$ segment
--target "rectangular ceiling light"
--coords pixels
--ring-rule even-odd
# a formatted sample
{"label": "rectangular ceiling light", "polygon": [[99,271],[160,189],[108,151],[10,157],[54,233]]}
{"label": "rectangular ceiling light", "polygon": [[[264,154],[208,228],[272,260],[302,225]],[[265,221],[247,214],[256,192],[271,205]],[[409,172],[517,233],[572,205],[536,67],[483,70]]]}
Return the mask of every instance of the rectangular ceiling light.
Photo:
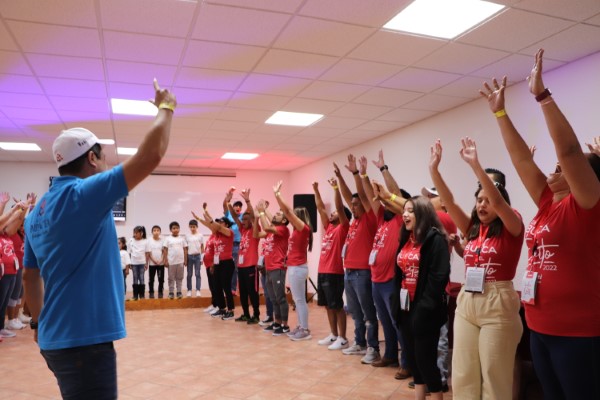
{"label": "rectangular ceiling light", "polygon": [[223,159],[244,160],[251,160],[256,158],[260,155],[256,153],[233,153],[229,152],[224,154],[221,158]]}
{"label": "rectangular ceiling light", "polygon": [[0,148],[4,150],[15,151],[41,151],[41,149],[37,144],[33,143],[24,143],[4,142],[0,142]]}
{"label": "rectangular ceiling light", "polygon": [[119,99],[111,98],[111,106],[113,114],[137,115],[148,116],[156,116],[158,111],[157,107],[148,101],[132,100],[123,99]]}
{"label": "rectangular ceiling light", "polygon": [[447,39],[452,39],[456,37],[502,10],[505,6],[486,1],[474,0],[416,0],[383,26],[383,28],[393,30]]}
{"label": "rectangular ceiling light", "polygon": [[294,112],[276,111],[270,118],[265,121],[266,124],[280,125],[295,126],[308,126],[313,124],[321,119],[324,115],[320,114],[302,113]]}
{"label": "rectangular ceiling light", "polygon": [[138,149],[136,148],[121,147],[117,147],[117,153],[121,155],[133,155],[137,153]]}

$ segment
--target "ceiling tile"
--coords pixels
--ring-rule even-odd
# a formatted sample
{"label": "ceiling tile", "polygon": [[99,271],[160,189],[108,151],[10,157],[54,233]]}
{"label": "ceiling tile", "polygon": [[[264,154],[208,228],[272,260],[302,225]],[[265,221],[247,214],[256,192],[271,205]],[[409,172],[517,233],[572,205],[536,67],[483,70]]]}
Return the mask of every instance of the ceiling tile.
{"label": "ceiling tile", "polygon": [[42,90],[38,83],[38,81],[33,77],[18,75],[0,74],[0,92],[30,93],[34,93],[43,94]]}
{"label": "ceiling tile", "polygon": [[189,119],[195,121],[198,119],[206,119],[211,120],[217,118],[222,108],[223,107],[217,106],[198,106],[182,104],[183,105],[178,105],[177,111],[178,119]]}
{"label": "ceiling tile", "polygon": [[[458,42],[502,50],[510,52],[516,52],[532,44],[561,31],[574,23],[563,19],[540,15],[535,13],[512,9],[508,9],[487,22],[457,39]],[[499,30],[503,32],[501,40],[499,40],[498,35]],[[510,30],[505,28],[510,26]]]}
{"label": "ceiling tile", "polygon": [[554,16],[560,18],[565,18],[577,21],[582,21],[590,17],[600,13],[600,3],[596,0],[584,0],[570,1],[566,3],[562,0],[522,0],[513,5],[514,7],[532,11],[542,14]]}
{"label": "ceiling tile", "polygon": [[303,130],[294,137],[309,137],[328,138],[335,137],[340,135],[346,130],[340,129],[326,128],[319,126],[320,124],[310,126]]}
{"label": "ceiling tile", "polygon": [[[379,136],[384,133],[390,132],[398,129],[403,126],[403,124],[395,121],[385,121],[373,120],[375,121],[370,121],[360,126],[356,130],[352,131],[358,133],[362,132],[361,136],[366,140],[374,137]],[[368,131],[373,132],[369,134]]]}
{"label": "ceiling tile", "polygon": [[375,31],[374,29],[311,18],[301,17],[294,17],[292,21],[287,25],[282,33],[273,45],[276,48],[328,55],[339,56],[346,54]]}
{"label": "ceiling tile", "polygon": [[[252,137],[254,140],[255,134],[257,138],[261,135],[279,135],[283,138],[295,135],[303,129],[303,127],[289,126],[276,125],[266,124],[260,124],[257,128],[252,134]],[[319,124],[320,121],[316,123]]]}
{"label": "ceiling tile", "polygon": [[84,125],[87,129],[87,125],[91,122],[94,122],[106,120],[110,118],[110,113],[106,112],[102,113],[90,111],[82,111],[62,110],[58,110],[57,113],[62,121],[66,124],[78,127]]}
{"label": "ceiling tile", "polygon": [[264,57],[255,68],[255,72],[303,78],[316,78],[336,62],[337,58],[328,56],[273,49],[268,51]]}
{"label": "ceiling tile", "polygon": [[205,4],[201,8],[200,13],[196,22],[192,37],[198,39],[263,46],[269,46],[280,32],[290,18],[290,15],[270,12],[245,9],[234,7]]}
{"label": "ceiling tile", "polygon": [[171,90],[176,96],[178,104],[178,109],[182,107],[198,105],[203,106],[221,106],[226,104],[233,92],[229,91],[196,89],[176,87]]}
{"label": "ceiling tile", "polygon": [[32,72],[27,63],[25,59],[21,53],[9,51],[0,51],[0,73],[10,74],[31,75]]}
{"label": "ceiling tile", "polygon": [[188,44],[183,62],[184,66],[199,67],[213,69],[221,69],[239,71],[244,71],[251,70],[266,51],[266,48],[261,47],[233,44],[220,43],[192,40]]}
{"label": "ceiling tile", "polygon": [[369,119],[375,118],[381,115],[390,111],[392,107],[386,107],[377,105],[373,105],[359,104],[350,103],[345,105],[341,107],[336,111],[332,114],[333,116],[344,117],[360,118]]}
{"label": "ceiling tile", "polygon": [[229,5],[274,11],[293,13],[297,10],[299,6],[304,0],[288,0],[284,1],[278,0],[205,0],[206,3]]}
{"label": "ceiling tile", "polygon": [[281,96],[266,95],[251,93],[245,93],[238,90],[229,101],[228,105],[232,107],[247,108],[272,111],[279,110],[289,101],[289,98]]}
{"label": "ceiling tile", "polygon": [[21,107],[37,109],[52,109],[52,106],[46,97],[47,96],[36,94],[29,94],[13,93],[9,95],[5,94],[0,96],[0,106],[6,106]]}
{"label": "ceiling tile", "polygon": [[235,90],[240,84],[246,75],[245,73],[219,70],[212,70],[196,68],[185,67],[180,70],[179,74],[174,85],[179,86],[193,88],[211,89],[226,90]]}
{"label": "ceiling tile", "polygon": [[172,66],[130,62],[121,61],[107,60],[106,65],[108,80],[114,82],[124,82],[146,84],[151,84],[155,77],[162,87],[170,87],[173,83],[176,70],[176,67]]}
{"label": "ceiling tile", "polygon": [[298,14],[320,18],[339,21],[378,28],[382,26],[411,2],[411,0],[380,0],[373,2],[367,2],[363,0],[330,0],[326,1],[318,0],[308,0],[301,9]]}
{"label": "ceiling tile", "polygon": [[13,107],[3,106],[2,111],[6,117],[14,120],[18,119],[34,121],[40,121],[52,123],[60,122],[60,121],[56,113],[51,109],[39,109],[27,108]]}
{"label": "ceiling tile", "polygon": [[325,73],[321,77],[322,80],[355,84],[370,85],[368,86],[376,85],[389,78],[403,69],[403,67],[387,64],[378,63],[367,61],[346,59],[342,59]]}
{"label": "ceiling tile", "polygon": [[[172,128],[174,132],[178,132],[180,130],[187,131],[191,130],[196,132],[196,135],[201,135],[205,131],[209,129],[211,124],[213,120],[208,118],[203,119],[201,118],[175,118],[172,123]],[[216,117],[219,113],[215,113],[214,116]]]}
{"label": "ceiling tile", "polygon": [[423,95],[420,93],[396,89],[380,88],[373,88],[368,91],[354,100],[355,103],[389,106],[392,107],[398,107]]}
{"label": "ceiling tile", "polygon": [[46,0],[42,1],[32,0],[20,0],[18,1],[4,1],[0,2],[0,14],[6,19],[10,19],[64,25],[70,25],[96,28],[96,15],[93,0]]}
{"label": "ceiling tile", "polygon": [[215,130],[232,131],[248,133],[253,131],[258,127],[262,126],[263,122],[257,123],[258,122],[236,121],[215,120],[211,126],[211,130]]}
{"label": "ceiling tile", "polygon": [[428,93],[459,78],[461,75],[409,67],[387,80],[380,84],[380,86],[411,91]]}
{"label": "ceiling tile", "polygon": [[[530,73],[534,59],[534,53],[531,55],[514,54],[471,73],[471,75],[488,79],[495,77],[499,79],[506,75],[509,82],[519,82],[525,79]],[[545,57],[544,62],[544,70],[549,71],[562,65],[565,63],[549,59]]]}
{"label": "ceiling tile", "polygon": [[398,108],[380,116],[378,119],[384,121],[394,121],[410,123],[424,119],[436,114],[436,111],[419,110],[403,108]]}
{"label": "ceiling tile", "polygon": [[49,99],[57,110],[85,111],[88,112],[100,112],[109,113],[110,107],[106,99],[82,98],[74,99],[70,97],[52,96]]}
{"label": "ceiling tile", "polygon": [[[4,24],[0,24],[0,49],[4,50],[19,51],[18,47],[9,33]],[[0,4],[4,4],[5,3],[0,3]]]}
{"label": "ceiling tile", "polygon": [[219,115],[219,119],[226,120],[235,121],[239,121],[258,122],[263,123],[272,115],[272,111],[262,110],[245,109],[239,108],[225,107]]}
{"label": "ceiling tile", "polygon": [[369,89],[369,86],[348,84],[340,83],[319,81],[315,81],[308,87],[298,94],[298,97],[346,102],[352,100]]}
{"label": "ceiling tile", "polygon": [[136,100],[148,100],[153,96],[154,92],[152,85],[150,83],[145,85],[139,84],[131,84],[110,82],[109,85],[109,92],[111,98],[127,99]]}
{"label": "ceiling tile", "polygon": [[101,58],[94,58],[72,57],[49,55],[35,54],[28,54],[27,56],[32,67],[36,74],[41,77],[80,79],[104,81],[104,70]]}
{"label": "ceiling tile", "polygon": [[345,130],[351,129],[356,127],[366,122],[369,118],[355,118],[355,116],[351,117],[340,117],[331,115],[333,116],[327,116],[318,122],[318,126],[324,128],[331,128]]}
{"label": "ceiling tile", "polygon": [[105,83],[100,81],[78,80],[51,78],[39,78],[45,92],[49,95],[62,95],[72,97],[83,97],[106,98],[107,93]]}
{"label": "ceiling tile", "polygon": [[482,87],[483,79],[475,77],[463,77],[435,91],[434,94],[449,96],[459,97],[463,97],[467,99],[472,99],[479,98],[479,91]]}
{"label": "ceiling tile", "polygon": [[596,39],[600,36],[600,27],[580,24],[564,31],[559,34],[543,40],[528,48],[524,49],[519,53],[526,54],[535,54],[538,48],[543,48],[545,51],[544,55],[550,58],[561,61],[572,61],[593,53],[600,51],[600,40]]}
{"label": "ceiling tile", "polygon": [[283,111],[297,112],[312,113],[322,114],[326,115],[341,107],[345,103],[339,102],[328,101],[322,100],[306,99],[300,98],[295,98],[285,105]]}
{"label": "ceiling tile", "polygon": [[[185,42],[185,39],[171,38],[130,33],[103,31],[104,43],[107,59],[161,64],[166,65],[178,65],[181,57]],[[149,49],[160,49],[160,51],[149,51]]]}
{"label": "ceiling tile", "polygon": [[[586,20],[585,22],[593,25],[600,26],[600,13],[595,16]],[[0,38],[0,42],[1,44],[1,40]],[[0,37],[1,39],[1,34]]]}
{"label": "ceiling tile", "polygon": [[311,81],[307,79],[295,78],[271,75],[250,73],[240,87],[239,90],[243,92],[260,93],[271,95],[294,96],[307,86]]}
{"label": "ceiling tile", "polygon": [[419,67],[448,72],[462,74],[467,74],[484,66],[497,61],[509,55],[505,52],[456,43],[451,43],[438,50],[416,63],[415,66]]}
{"label": "ceiling tile", "polygon": [[48,25],[27,22],[7,21],[9,28],[13,33],[18,44],[24,52],[87,57],[101,57],[100,42],[97,30],[84,28]]}
{"label": "ceiling tile", "polygon": [[448,110],[465,103],[471,100],[459,97],[444,96],[433,94],[428,94],[416,100],[405,105],[408,108],[436,111],[440,112]]}

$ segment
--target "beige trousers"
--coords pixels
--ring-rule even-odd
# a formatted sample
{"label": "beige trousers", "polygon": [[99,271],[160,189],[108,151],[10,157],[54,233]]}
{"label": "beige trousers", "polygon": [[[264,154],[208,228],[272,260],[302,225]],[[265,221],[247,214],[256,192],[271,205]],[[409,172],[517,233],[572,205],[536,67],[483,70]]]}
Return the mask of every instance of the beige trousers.
{"label": "beige trousers", "polygon": [[519,314],[520,300],[510,280],[484,284],[484,294],[464,292],[464,286],[458,295],[456,313],[454,323],[454,340],[452,362],[452,376],[453,398],[457,400],[470,400],[489,399],[508,400],[512,399],[513,373],[514,369],[516,349],[521,337],[523,329]]}

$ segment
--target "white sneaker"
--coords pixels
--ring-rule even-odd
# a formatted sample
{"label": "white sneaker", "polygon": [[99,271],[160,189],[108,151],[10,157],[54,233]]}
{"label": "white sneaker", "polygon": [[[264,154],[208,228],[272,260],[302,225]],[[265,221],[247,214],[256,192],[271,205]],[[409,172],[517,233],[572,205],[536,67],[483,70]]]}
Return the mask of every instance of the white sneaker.
{"label": "white sneaker", "polygon": [[381,359],[380,355],[378,351],[371,347],[368,347],[366,354],[361,360],[362,365],[363,364],[372,364],[372,363],[380,360]]}
{"label": "white sneaker", "polygon": [[328,346],[329,351],[330,350],[338,350],[347,349],[349,346],[349,341],[341,337],[338,337],[332,344]]}
{"label": "white sneaker", "polygon": [[210,306],[204,309],[203,312],[206,313],[213,313],[211,312],[215,311],[215,307],[212,305],[210,305]]}
{"label": "white sneaker", "polygon": [[367,348],[365,347],[360,346],[354,342],[353,345],[343,350],[342,351],[343,354],[348,355],[365,355],[367,352]]}
{"label": "white sneaker", "polygon": [[12,330],[20,330],[24,328],[25,327],[18,318],[14,318],[14,319],[8,321],[6,328]]}
{"label": "white sneaker", "polygon": [[331,333],[328,336],[318,341],[318,345],[328,345],[328,346],[332,344],[336,341],[337,337]]}
{"label": "white sneaker", "polygon": [[32,318],[29,316],[24,315],[22,309],[20,309],[18,319],[24,324],[29,324]]}
{"label": "white sneaker", "polygon": [[196,290],[196,297],[201,297],[201,295],[200,290]]}
{"label": "white sneaker", "polygon": [[187,292],[187,297],[192,297],[192,291],[191,290]]}
{"label": "white sneaker", "polygon": [[11,338],[16,336],[16,334],[15,333],[10,331],[6,329],[2,329],[1,331],[0,329],[0,336],[4,338]]}

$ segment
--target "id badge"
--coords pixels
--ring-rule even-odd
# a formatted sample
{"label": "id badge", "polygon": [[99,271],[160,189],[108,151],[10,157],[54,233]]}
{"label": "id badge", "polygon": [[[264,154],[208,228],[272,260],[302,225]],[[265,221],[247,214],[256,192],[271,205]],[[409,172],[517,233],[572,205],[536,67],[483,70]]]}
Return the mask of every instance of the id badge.
{"label": "id badge", "polygon": [[410,298],[408,290],[404,288],[400,288],[400,304],[401,310],[405,311],[409,311],[410,307]]}
{"label": "id badge", "polygon": [[347,244],[344,244],[342,249],[341,256],[343,258],[345,258],[347,249]]}
{"label": "id badge", "polygon": [[264,255],[260,255],[257,264],[260,266],[264,266]]}
{"label": "id badge", "polygon": [[238,264],[243,264],[244,262],[244,255],[242,254],[243,255],[239,255],[238,260]]}
{"label": "id badge", "polygon": [[479,293],[483,293],[485,278],[485,268],[468,267],[466,273],[466,279],[465,288],[464,288],[466,292]]}
{"label": "id badge", "polygon": [[215,265],[219,264],[220,260],[219,259],[219,255],[217,254],[216,255],[215,254],[213,258],[213,262]]}
{"label": "id badge", "polygon": [[370,266],[374,265],[375,263],[376,258],[378,251],[379,250],[372,250],[370,253],[369,257],[369,261],[368,262]]}
{"label": "id badge", "polygon": [[18,271],[20,267],[19,264],[18,258],[16,256],[14,259],[14,263],[16,271]]}
{"label": "id badge", "polygon": [[535,304],[535,297],[537,285],[537,278],[538,272],[526,271],[524,275],[522,280],[522,284],[521,299],[523,303],[533,305]]}

